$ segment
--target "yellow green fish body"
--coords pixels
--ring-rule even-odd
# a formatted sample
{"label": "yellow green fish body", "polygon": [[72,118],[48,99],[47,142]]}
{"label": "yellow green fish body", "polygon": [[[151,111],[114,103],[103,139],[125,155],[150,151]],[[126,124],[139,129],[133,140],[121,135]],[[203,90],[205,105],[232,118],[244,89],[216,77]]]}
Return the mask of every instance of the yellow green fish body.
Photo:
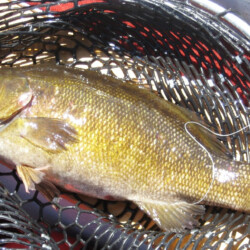
{"label": "yellow green fish body", "polygon": [[[113,78],[89,71],[78,71],[57,66],[52,69],[42,66],[35,66],[30,68],[12,69],[1,69],[0,74],[0,156],[16,164],[18,172],[27,189],[33,189],[43,183],[60,185],[70,190],[105,199],[125,199],[133,201],[153,218],[162,229],[179,231],[186,227],[191,227],[196,223],[192,215],[203,214],[203,206],[191,203],[202,200],[202,203],[222,206],[249,212],[250,206],[249,192],[250,174],[250,166],[246,163],[233,161],[223,153],[223,146],[214,138],[197,125],[189,124],[188,128],[191,134],[210,152],[214,162],[214,170],[210,156],[184,129],[187,121],[198,121],[193,113],[163,100],[153,94],[127,83],[123,83]],[[12,89],[16,86],[17,93]]]}

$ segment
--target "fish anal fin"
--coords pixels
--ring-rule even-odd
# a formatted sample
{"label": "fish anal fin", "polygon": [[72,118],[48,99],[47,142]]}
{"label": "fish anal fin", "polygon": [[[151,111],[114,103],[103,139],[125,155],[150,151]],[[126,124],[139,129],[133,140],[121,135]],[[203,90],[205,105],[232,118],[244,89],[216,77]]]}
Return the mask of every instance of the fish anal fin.
{"label": "fish anal fin", "polygon": [[[224,158],[231,158],[232,160],[232,155],[231,153],[222,142],[218,139],[216,135],[214,135],[210,126],[204,122],[202,122],[200,121],[201,126],[200,126],[197,124],[192,124],[192,123],[187,126],[187,128],[194,137],[210,152]],[[207,129],[203,128],[206,127]]]}
{"label": "fish anal fin", "polygon": [[181,232],[186,229],[184,228],[191,229],[195,226],[199,226],[199,223],[195,216],[202,215],[205,211],[204,207],[201,205],[190,204],[184,201],[178,201],[169,203],[165,202],[154,201],[146,202],[136,201],[135,203],[146,213],[151,217],[160,228],[166,231],[177,232]]}
{"label": "fish anal fin", "polygon": [[68,144],[77,142],[77,134],[76,130],[63,120],[50,118],[39,117],[35,118],[20,118],[19,121],[20,135],[31,143],[47,151],[56,152],[64,150],[67,150],[67,146]]}
{"label": "fish anal fin", "polygon": [[[183,123],[182,125],[184,129],[187,122],[190,122],[187,126],[188,131],[210,152],[215,154],[221,157],[228,158],[232,158],[232,154],[226,147],[217,137],[212,131],[213,131],[212,127],[205,121],[200,118],[195,112],[179,106],[175,105],[175,109],[176,108],[173,112],[178,112],[179,118]],[[174,107],[172,103],[168,105],[170,105]]]}

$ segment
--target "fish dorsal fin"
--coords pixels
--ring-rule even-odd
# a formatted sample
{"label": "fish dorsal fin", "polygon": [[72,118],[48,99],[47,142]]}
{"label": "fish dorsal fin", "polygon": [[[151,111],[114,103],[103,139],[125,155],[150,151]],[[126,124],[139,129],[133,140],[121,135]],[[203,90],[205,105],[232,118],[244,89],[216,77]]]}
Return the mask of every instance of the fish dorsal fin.
{"label": "fish dorsal fin", "polygon": [[201,119],[195,112],[174,104],[169,102],[164,102],[166,103],[164,112],[167,112],[167,114],[181,121],[181,125],[184,130],[185,130],[185,124],[188,122],[195,122],[193,123],[189,123],[186,127],[190,134],[210,152],[218,156],[225,158],[232,158],[232,154],[231,153],[226,147],[217,137],[217,136],[210,131],[208,130],[212,130],[211,126]]}
{"label": "fish dorsal fin", "polygon": [[[140,89],[136,86],[132,84],[117,83],[123,90],[131,93],[136,96],[144,102],[150,107],[159,111],[166,117],[170,117],[173,119],[178,121],[183,130],[185,130],[185,123],[192,121],[199,123],[204,126],[211,130],[211,126],[210,126],[198,116],[195,112],[172,103],[161,98],[155,94],[146,89]],[[196,139],[198,141],[210,152],[224,158],[232,158],[230,151],[219,141],[216,135],[209,131],[196,124],[188,124],[187,128],[190,132]]]}
{"label": "fish dorsal fin", "polygon": [[232,154],[231,153],[226,147],[217,137],[212,131],[213,131],[210,125],[200,119],[199,118],[194,112],[188,110],[186,111],[192,114],[191,119],[192,117],[191,123],[187,124],[186,128],[187,128],[189,132],[193,135],[198,142],[199,142],[210,152],[224,158],[232,158]]}
{"label": "fish dorsal fin", "polygon": [[[161,98],[154,93],[146,89],[139,88],[135,83],[125,83],[109,76],[104,76],[100,79],[105,79],[105,84],[118,87],[129,93],[146,104],[149,107],[161,112],[165,117],[170,117],[175,120],[178,120],[181,127],[184,131],[186,122],[194,121],[210,129],[212,128],[204,121],[193,111],[187,109],[172,103]],[[224,158],[232,158],[230,151],[226,148],[224,144],[219,141],[216,135],[209,131],[196,124],[188,124],[187,129],[195,138],[199,142],[210,152]],[[96,77],[95,72],[89,71],[84,72],[85,77],[92,79]]]}
{"label": "fish dorsal fin", "polygon": [[[215,134],[214,135],[210,126],[204,122],[198,121],[194,121],[194,123],[188,123],[186,127],[190,134],[195,137],[195,139],[205,147],[209,152],[214,154],[220,157],[233,159],[232,158],[232,154],[231,153],[221,141],[219,141],[219,140]],[[198,122],[199,124],[196,123]]]}
{"label": "fish dorsal fin", "polygon": [[185,228],[190,229],[199,224],[197,219],[194,218],[194,216],[201,215],[206,211],[202,205],[198,205],[190,204],[184,201],[178,201],[169,203],[167,202],[160,202],[153,200],[149,202],[136,201],[135,203],[146,213],[151,217],[160,228],[166,231],[177,232],[182,232]]}

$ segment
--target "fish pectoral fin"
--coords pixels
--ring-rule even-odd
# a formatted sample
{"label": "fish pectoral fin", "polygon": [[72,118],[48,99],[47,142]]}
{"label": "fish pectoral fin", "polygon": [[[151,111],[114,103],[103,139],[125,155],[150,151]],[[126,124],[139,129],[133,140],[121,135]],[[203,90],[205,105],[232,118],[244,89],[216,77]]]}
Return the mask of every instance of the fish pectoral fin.
{"label": "fish pectoral fin", "polygon": [[38,169],[27,166],[22,165],[18,165],[17,168],[17,172],[23,183],[25,187],[26,192],[29,193],[29,190],[35,190],[35,185],[40,183],[42,181],[45,174],[46,173],[44,173]]}
{"label": "fish pectoral fin", "polygon": [[193,216],[202,215],[205,211],[204,206],[200,205],[191,204],[184,201],[178,201],[169,203],[152,200],[152,202],[146,202],[136,201],[135,203],[146,213],[151,217],[160,228],[166,231],[181,232],[186,228],[190,229],[199,224],[197,219]]}
{"label": "fish pectoral fin", "polygon": [[67,149],[66,145],[70,143],[74,143],[78,141],[76,137],[77,137],[77,133],[75,129],[63,120],[50,118],[36,117],[38,118],[20,118],[19,122],[20,134],[21,136],[33,144],[47,151],[56,152]]}

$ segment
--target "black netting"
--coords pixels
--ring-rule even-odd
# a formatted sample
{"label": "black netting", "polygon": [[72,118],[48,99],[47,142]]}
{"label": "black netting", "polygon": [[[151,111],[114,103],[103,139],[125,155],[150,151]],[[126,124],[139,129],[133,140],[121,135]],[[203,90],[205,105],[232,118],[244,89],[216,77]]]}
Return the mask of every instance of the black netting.
{"label": "black netting", "polygon": [[[39,0],[21,1],[6,1],[0,2],[0,59],[2,67],[19,67],[40,63],[61,64],[84,69],[89,68],[127,80],[150,89],[164,98],[172,102],[196,111],[204,119],[217,131],[224,133],[234,132],[249,124],[249,92],[250,86],[249,67],[250,49],[249,38],[239,32],[231,25],[223,21],[223,16],[214,16],[184,1],[139,1],[134,0],[106,1],[101,0],[97,1],[43,1]],[[10,218],[1,217],[0,226],[0,243],[7,247],[11,242],[40,248],[43,243],[45,247],[55,249],[54,240],[59,248],[85,249],[125,249],[130,248],[149,249],[153,248],[202,249],[248,249],[250,240],[249,215],[226,209],[207,207],[206,214],[200,219],[201,227],[181,233],[161,232],[149,218],[130,202],[109,202],[81,196],[63,191],[61,197],[50,203],[38,192],[27,194],[15,171],[1,165],[0,180],[9,190],[11,195],[4,189],[0,190],[4,206],[0,212]],[[249,146],[250,130],[245,130],[230,137],[221,139],[231,152],[236,160],[250,161]],[[6,223],[27,220],[28,214],[36,220],[26,224],[18,223],[18,229],[13,225],[4,228]],[[8,205],[10,198],[14,205]],[[17,218],[12,212],[16,210]],[[13,232],[12,236],[7,232]]]}
{"label": "black netting", "polygon": [[0,189],[0,212],[1,210],[0,219],[0,242],[1,246],[10,247],[14,246],[18,248],[41,249],[39,248],[50,249],[56,249],[57,246],[54,240],[50,237],[48,233],[43,226],[31,218],[29,214],[22,209],[20,205],[21,202],[19,197],[16,195],[11,195],[1,184]]}

